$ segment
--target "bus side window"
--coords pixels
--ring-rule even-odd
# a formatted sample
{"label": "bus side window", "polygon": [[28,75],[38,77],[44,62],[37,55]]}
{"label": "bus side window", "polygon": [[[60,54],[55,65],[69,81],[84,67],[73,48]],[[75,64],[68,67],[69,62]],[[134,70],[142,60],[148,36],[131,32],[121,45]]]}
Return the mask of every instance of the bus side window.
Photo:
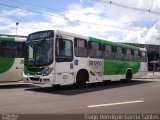
{"label": "bus side window", "polygon": [[118,47],[118,45],[115,49],[116,53],[115,51],[115,59],[122,60],[124,57],[123,48],[122,47]]}
{"label": "bus side window", "polygon": [[102,58],[102,44],[97,42],[89,41],[89,45],[88,43],[89,47],[89,57],[92,58]]}
{"label": "bus side window", "polygon": [[126,60],[132,60],[132,50],[128,48],[126,48],[125,59]]}
{"label": "bus side window", "polygon": [[133,59],[136,61],[140,61],[140,51],[138,50],[133,50]]}
{"label": "bus side window", "polygon": [[24,58],[25,54],[25,46],[26,48],[25,42],[21,42],[9,41],[3,41],[1,44],[1,57],[12,58]]}
{"label": "bus side window", "polygon": [[147,60],[147,53],[145,51],[141,51],[141,60],[142,62],[146,62]]}
{"label": "bus side window", "polygon": [[75,56],[78,57],[87,57],[88,55],[87,44],[87,40],[78,38],[75,38],[74,40],[74,44]]}
{"label": "bus side window", "polygon": [[105,44],[103,46],[103,57],[106,58],[110,59],[114,59],[114,50],[113,46]]}

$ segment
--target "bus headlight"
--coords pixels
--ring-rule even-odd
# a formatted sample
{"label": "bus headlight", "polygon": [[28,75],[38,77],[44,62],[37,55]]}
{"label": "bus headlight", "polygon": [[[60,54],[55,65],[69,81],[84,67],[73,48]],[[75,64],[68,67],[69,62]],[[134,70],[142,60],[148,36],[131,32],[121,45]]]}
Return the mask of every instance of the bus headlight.
{"label": "bus headlight", "polygon": [[42,71],[42,75],[44,76],[48,76],[53,70],[53,68],[48,68],[50,67],[47,68]]}

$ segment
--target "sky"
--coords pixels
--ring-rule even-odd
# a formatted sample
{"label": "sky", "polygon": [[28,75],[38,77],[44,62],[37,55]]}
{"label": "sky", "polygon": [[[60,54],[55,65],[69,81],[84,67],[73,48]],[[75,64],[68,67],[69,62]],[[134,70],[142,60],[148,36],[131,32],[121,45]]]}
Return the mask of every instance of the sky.
{"label": "sky", "polygon": [[[159,14],[154,14],[150,12],[144,12],[137,10],[133,10],[115,6],[111,4],[107,4],[101,0],[0,0],[0,34],[10,34],[15,35],[17,32],[17,35],[27,35],[32,32],[40,31],[45,30],[57,30],[57,29],[86,36],[96,37],[116,42],[140,43],[145,44],[160,44],[160,0],[103,0],[108,2],[109,1],[123,5],[143,9],[145,9],[157,12]],[[16,25],[17,21],[20,24]]]}

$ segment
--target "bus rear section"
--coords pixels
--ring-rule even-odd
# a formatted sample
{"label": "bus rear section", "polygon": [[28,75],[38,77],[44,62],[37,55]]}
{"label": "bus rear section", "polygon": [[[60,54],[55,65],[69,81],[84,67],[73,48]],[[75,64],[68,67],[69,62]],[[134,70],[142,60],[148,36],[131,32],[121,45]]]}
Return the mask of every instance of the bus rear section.
{"label": "bus rear section", "polygon": [[140,78],[146,76],[148,73],[148,57],[147,52],[145,48],[140,48],[140,52],[139,50],[140,54],[139,52],[140,56],[139,61],[140,61],[140,65],[139,72],[134,75],[133,78]]}
{"label": "bus rear section", "polygon": [[0,39],[0,52],[1,50],[0,57],[0,67],[1,65],[0,74],[0,82],[17,81],[22,80],[23,76],[22,77],[23,72],[24,62],[25,48],[25,44],[26,38],[16,37],[1,36]]}

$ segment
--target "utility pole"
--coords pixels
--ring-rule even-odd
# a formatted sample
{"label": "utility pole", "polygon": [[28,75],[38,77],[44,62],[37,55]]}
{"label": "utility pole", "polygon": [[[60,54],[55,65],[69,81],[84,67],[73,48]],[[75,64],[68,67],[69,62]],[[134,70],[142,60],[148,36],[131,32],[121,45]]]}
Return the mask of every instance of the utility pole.
{"label": "utility pole", "polygon": [[16,35],[17,35],[19,22],[16,22]]}

